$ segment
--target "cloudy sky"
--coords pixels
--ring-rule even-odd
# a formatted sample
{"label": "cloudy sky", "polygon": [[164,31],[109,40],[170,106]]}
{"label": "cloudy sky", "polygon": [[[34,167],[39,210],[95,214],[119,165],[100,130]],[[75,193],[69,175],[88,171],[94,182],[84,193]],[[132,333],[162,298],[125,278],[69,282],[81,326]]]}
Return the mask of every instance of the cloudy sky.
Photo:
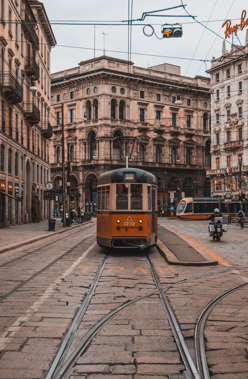
{"label": "cloudy sky", "polygon": [[[69,22],[108,23],[112,21],[122,25],[111,26],[107,25],[97,25],[95,29],[96,43],[96,56],[103,55],[103,32],[107,34],[105,38],[106,44],[106,55],[124,59],[127,59],[128,41],[128,27],[120,21],[128,20],[128,0],[41,0],[44,4],[52,25],[58,44],[52,51],[52,73],[76,66],[80,61],[94,58],[94,26],[78,25],[56,25],[55,23],[60,21]],[[132,29],[132,60],[135,65],[145,67],[160,64],[165,62],[181,66],[181,73],[188,76],[205,75],[206,66],[210,68],[210,62],[191,61],[191,58],[197,59],[210,60],[213,56],[217,57],[221,55],[222,47],[222,39],[195,22],[192,18],[179,17],[186,14],[182,7],[175,10],[157,13],[167,15],[177,15],[177,17],[147,17],[144,22],[136,22]],[[225,20],[231,18],[233,24],[239,23],[242,11],[246,9],[248,18],[248,5],[246,0],[184,0],[188,12],[224,38],[224,29],[220,27]],[[143,24],[152,24],[159,38],[161,34],[161,26],[165,23],[183,23],[183,38],[158,40],[154,35],[150,38],[143,35]],[[181,0],[172,0],[168,1],[160,0],[133,0],[133,19],[139,19],[143,12],[159,10],[165,7],[173,7],[181,4]],[[245,29],[238,34],[240,41],[244,45],[246,32]],[[229,50],[230,45],[226,44]]]}

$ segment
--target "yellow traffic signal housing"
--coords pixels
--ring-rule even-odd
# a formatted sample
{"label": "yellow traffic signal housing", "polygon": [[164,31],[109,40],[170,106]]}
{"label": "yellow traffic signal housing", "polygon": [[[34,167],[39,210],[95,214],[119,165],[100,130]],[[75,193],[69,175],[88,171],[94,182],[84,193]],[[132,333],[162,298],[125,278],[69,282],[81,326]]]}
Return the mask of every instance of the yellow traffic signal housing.
{"label": "yellow traffic signal housing", "polygon": [[182,37],[183,33],[182,25],[177,24],[175,25],[164,25],[162,26],[162,30],[163,38],[178,38]]}

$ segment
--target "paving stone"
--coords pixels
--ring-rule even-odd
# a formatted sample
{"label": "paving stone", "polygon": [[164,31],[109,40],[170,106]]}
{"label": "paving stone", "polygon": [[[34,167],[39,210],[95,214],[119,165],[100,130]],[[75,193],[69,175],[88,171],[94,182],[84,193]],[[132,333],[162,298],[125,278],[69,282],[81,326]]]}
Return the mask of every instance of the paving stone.
{"label": "paving stone", "polygon": [[143,375],[167,375],[173,373],[179,373],[183,370],[185,369],[183,365],[167,365],[155,364],[153,365],[149,364],[143,365],[145,364],[139,364],[137,367],[137,373]]}
{"label": "paving stone", "polygon": [[132,379],[132,375],[103,375],[91,374],[93,375],[89,375],[88,374],[87,379]]}
{"label": "paving stone", "polygon": [[115,365],[117,366],[112,366],[110,370],[112,374],[135,374],[136,372],[136,367],[133,365]]}
{"label": "paving stone", "polygon": [[0,368],[0,379],[44,379],[44,375],[43,371],[39,370],[22,369],[5,369],[1,367]]}
{"label": "paving stone", "polygon": [[95,373],[103,373],[105,374],[109,373],[110,368],[109,365],[78,365],[74,367],[73,372],[76,373],[88,373],[86,374]]}
{"label": "paving stone", "polygon": [[102,345],[92,345],[84,355],[77,360],[77,364],[101,364],[105,363],[114,364],[132,364],[134,360],[130,352],[124,350],[124,347],[120,347],[116,346],[113,348],[112,346]]}

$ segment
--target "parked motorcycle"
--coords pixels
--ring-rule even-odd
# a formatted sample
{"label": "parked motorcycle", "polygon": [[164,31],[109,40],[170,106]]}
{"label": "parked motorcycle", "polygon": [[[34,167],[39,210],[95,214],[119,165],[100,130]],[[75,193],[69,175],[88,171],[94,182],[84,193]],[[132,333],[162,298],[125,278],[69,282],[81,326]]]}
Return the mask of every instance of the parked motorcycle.
{"label": "parked motorcycle", "polygon": [[220,240],[224,232],[227,232],[227,225],[225,224],[223,224],[223,217],[216,217],[213,219],[215,220],[210,222],[208,228],[210,236],[211,237],[212,235],[213,240],[221,241]]}

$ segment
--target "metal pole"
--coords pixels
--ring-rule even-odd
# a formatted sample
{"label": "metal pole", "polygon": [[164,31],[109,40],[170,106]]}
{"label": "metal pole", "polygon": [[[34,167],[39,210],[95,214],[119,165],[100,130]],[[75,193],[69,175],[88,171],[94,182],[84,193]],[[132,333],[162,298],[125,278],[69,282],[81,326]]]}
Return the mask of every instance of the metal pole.
{"label": "metal pole", "polygon": [[[69,144],[67,144],[67,182],[70,182],[70,151]],[[68,214],[70,222],[71,224],[71,220],[70,205],[70,186],[67,186],[67,206]]]}
{"label": "metal pole", "polygon": [[219,210],[220,216],[222,216],[222,212],[221,208],[222,204],[221,198],[219,198]]}
{"label": "metal pole", "polygon": [[129,156],[126,156],[126,168],[128,168],[128,166]]}
{"label": "metal pole", "polygon": [[95,57],[95,37],[96,27],[94,24],[94,59]]}
{"label": "metal pole", "polygon": [[65,228],[66,224],[66,215],[65,202],[66,198],[65,187],[65,145],[64,126],[64,105],[62,104],[62,113],[61,117],[62,129],[62,193],[63,211],[63,225]]}

